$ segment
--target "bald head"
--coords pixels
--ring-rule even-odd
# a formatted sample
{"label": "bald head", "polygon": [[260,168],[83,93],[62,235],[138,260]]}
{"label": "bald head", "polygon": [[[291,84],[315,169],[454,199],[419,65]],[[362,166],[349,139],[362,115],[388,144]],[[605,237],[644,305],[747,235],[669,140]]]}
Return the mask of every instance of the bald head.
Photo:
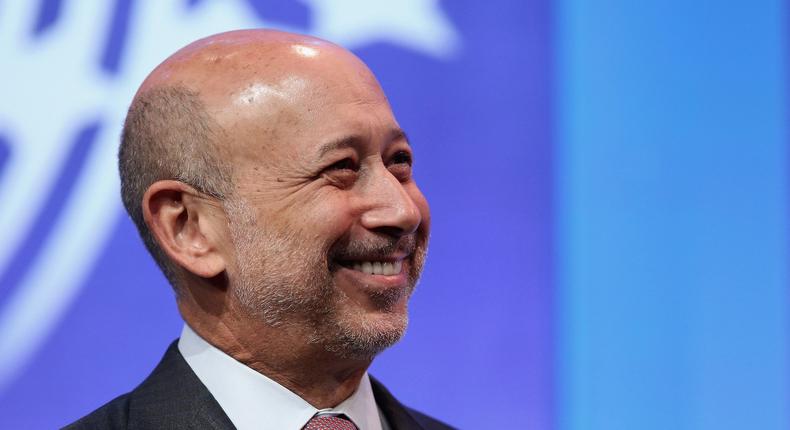
{"label": "bald head", "polygon": [[334,44],[310,37],[265,30],[227,32],[197,41],[175,53],[152,72],[136,94],[126,120],[119,157],[124,202],[148,247],[179,294],[178,307],[186,322],[211,343],[234,351],[253,350],[250,356],[277,363],[277,369],[303,363],[312,368],[319,358],[365,368],[375,354],[399,339],[406,327],[408,300],[422,268],[429,232],[429,208],[412,175],[412,150],[373,74],[356,56]]}
{"label": "bald head", "polygon": [[341,47],[317,38],[272,30],[240,30],[214,35],[194,42],[176,52],[156,68],[146,79],[138,92],[142,93],[156,87],[178,85],[201,89],[201,94],[210,99],[221,98],[240,86],[253,81],[275,83],[284,77],[295,74],[330,80],[335,77],[351,72],[373,84],[375,79],[364,64],[353,54]]}
{"label": "bald head", "polygon": [[308,101],[314,102],[326,90],[339,89],[374,93],[384,97],[375,78],[366,65],[350,52],[329,42],[312,37],[271,30],[242,30],[220,34],[199,40],[178,51],[154,70],[141,86],[138,95],[161,87],[183,87],[197,92],[209,111],[220,123],[246,113],[259,115],[262,109],[275,113],[289,104],[303,104]]}
{"label": "bald head", "polygon": [[320,106],[334,102],[340,94],[355,103],[386,103],[386,99],[375,78],[362,61],[345,49],[326,41],[312,37],[271,30],[241,30],[214,35],[194,42],[178,51],[163,62],[144,81],[133,100],[124,127],[119,155],[119,161],[124,205],[135,223],[146,245],[172,284],[177,285],[177,268],[162,250],[146,224],[142,202],[147,189],[158,180],[177,180],[221,201],[231,197],[239,169],[254,154],[273,146],[290,144],[286,134],[297,123],[304,126],[323,119],[314,114]]}

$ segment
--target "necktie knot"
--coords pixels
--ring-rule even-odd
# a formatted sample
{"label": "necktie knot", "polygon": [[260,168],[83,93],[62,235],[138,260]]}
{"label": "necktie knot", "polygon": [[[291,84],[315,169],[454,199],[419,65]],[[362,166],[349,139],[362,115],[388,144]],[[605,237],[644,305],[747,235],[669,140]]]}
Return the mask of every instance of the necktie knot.
{"label": "necktie knot", "polygon": [[316,415],[308,421],[308,422],[303,428],[303,430],[358,430],[355,424],[343,415]]}

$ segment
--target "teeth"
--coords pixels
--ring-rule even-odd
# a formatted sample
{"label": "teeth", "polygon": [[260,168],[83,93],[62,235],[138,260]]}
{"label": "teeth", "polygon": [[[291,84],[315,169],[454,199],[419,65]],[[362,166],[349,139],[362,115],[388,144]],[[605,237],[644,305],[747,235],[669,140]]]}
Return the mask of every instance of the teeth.
{"label": "teeth", "polygon": [[387,276],[399,274],[402,269],[402,261],[392,262],[365,261],[360,263],[354,263],[351,267],[353,270],[362,272],[366,274],[381,275]]}

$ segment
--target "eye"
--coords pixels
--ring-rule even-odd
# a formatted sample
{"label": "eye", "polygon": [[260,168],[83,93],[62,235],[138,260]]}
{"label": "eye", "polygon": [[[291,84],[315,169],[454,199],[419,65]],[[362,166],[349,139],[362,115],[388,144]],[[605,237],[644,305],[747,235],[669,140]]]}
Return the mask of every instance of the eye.
{"label": "eye", "polygon": [[409,166],[413,165],[412,164],[412,158],[410,153],[405,151],[399,151],[393,156],[392,161],[393,164],[406,164]]}
{"label": "eye", "polygon": [[353,158],[348,157],[328,165],[322,172],[321,176],[327,180],[331,184],[340,188],[347,188],[352,186],[356,180],[358,175],[359,166]]}
{"label": "eye", "polygon": [[332,164],[325,169],[325,171],[350,170],[356,171],[358,168],[355,161],[351,157],[345,158]]}
{"label": "eye", "polygon": [[413,162],[411,153],[404,151],[399,151],[392,156],[389,163],[388,168],[393,175],[401,181],[408,181],[411,177],[412,164]]}

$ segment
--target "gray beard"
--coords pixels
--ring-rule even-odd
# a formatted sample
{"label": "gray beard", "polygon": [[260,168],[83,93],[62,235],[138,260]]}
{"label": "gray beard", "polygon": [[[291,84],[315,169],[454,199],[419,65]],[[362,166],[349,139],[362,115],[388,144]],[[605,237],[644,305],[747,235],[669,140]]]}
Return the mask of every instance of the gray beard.
{"label": "gray beard", "polygon": [[[249,315],[264,322],[269,326],[304,334],[306,344],[320,345],[324,350],[343,358],[358,359],[371,359],[400,340],[405,333],[408,322],[408,315],[388,315],[386,319],[371,321],[363,310],[349,304],[351,299],[341,290],[335,287],[327,260],[328,250],[309,250],[299,244],[301,239],[294,233],[282,234],[261,231],[248,208],[241,208],[230,227],[238,260],[238,276],[231,280],[231,289],[237,301]],[[422,266],[425,254],[423,247],[418,247],[415,253],[414,266],[410,274],[410,287],[405,294],[411,294]],[[373,301],[385,311],[401,298],[399,293],[396,297],[372,297]],[[347,248],[353,250],[353,245]]]}

